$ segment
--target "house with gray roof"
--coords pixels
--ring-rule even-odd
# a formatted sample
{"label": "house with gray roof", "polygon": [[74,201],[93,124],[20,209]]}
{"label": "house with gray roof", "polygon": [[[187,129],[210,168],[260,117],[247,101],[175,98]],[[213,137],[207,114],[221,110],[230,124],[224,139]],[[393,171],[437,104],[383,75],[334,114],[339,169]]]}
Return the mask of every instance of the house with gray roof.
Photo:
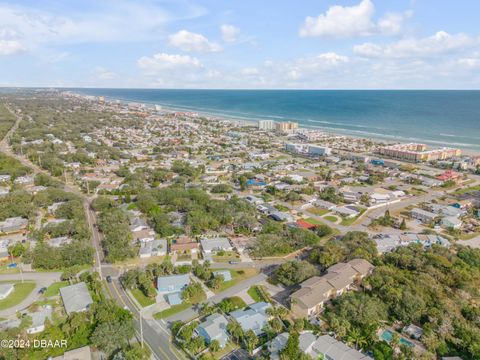
{"label": "house with gray roof", "polygon": [[64,354],[54,358],[51,360],[91,360],[92,358],[92,353],[90,347],[91,346],[86,346],[79,348],[68,351],[67,350]]}
{"label": "house with gray roof", "polygon": [[268,303],[262,302],[251,304],[248,308],[240,310],[236,310],[230,313],[229,315],[240,324],[241,327],[244,332],[251,330],[257,335],[263,334],[263,327],[267,324],[270,317],[265,310],[272,306]]}
{"label": "house with gray roof", "polygon": [[69,315],[75,312],[80,312],[87,311],[93,302],[92,298],[85,282],[81,282],[76,284],[60,288],[60,294],[62,298],[64,305],[66,313]]}
{"label": "house with gray roof", "polygon": [[157,292],[164,294],[182,291],[190,282],[190,278],[189,274],[181,274],[179,275],[161,276],[157,278]]}
{"label": "house with gray roof", "polygon": [[221,314],[215,313],[208,316],[196,329],[197,334],[203,338],[204,338],[207,344],[210,344],[213,340],[217,340],[219,343],[221,348],[224,348],[228,341],[228,335],[227,330],[228,320]]}
{"label": "house with gray roof", "polygon": [[204,253],[209,254],[214,253],[220,251],[230,251],[234,250],[230,242],[227,238],[223,237],[218,237],[214,238],[202,238],[200,241],[202,248]]}
{"label": "house with gray roof", "polygon": [[22,322],[22,318],[26,317],[30,317],[31,321],[30,325],[26,329],[27,334],[35,334],[44,331],[45,327],[45,322],[47,318],[51,320],[52,316],[52,307],[48,305],[35,312],[25,311],[21,313],[21,318],[6,320],[0,322],[0,329],[4,330],[21,327]]}
{"label": "house with gray roof", "polygon": [[158,239],[151,241],[142,243],[140,248],[139,251],[139,257],[142,258],[146,258],[154,256],[162,256],[166,255],[167,251],[167,240],[163,239]]}
{"label": "house with gray roof", "polygon": [[328,335],[323,335],[318,338],[311,346],[306,352],[306,353],[316,359],[321,358],[332,360],[372,360],[372,358],[367,355],[360,352],[350,347],[343,343]]}
{"label": "house with gray roof", "polygon": [[419,208],[415,208],[411,210],[411,216],[416,219],[422,222],[423,223],[427,223],[433,221],[437,216],[437,214]]}
{"label": "house with gray roof", "polygon": [[26,228],[28,224],[28,219],[27,219],[20,217],[11,217],[11,218],[4,219],[6,220],[0,222],[0,232],[6,233],[15,232],[22,230]]}

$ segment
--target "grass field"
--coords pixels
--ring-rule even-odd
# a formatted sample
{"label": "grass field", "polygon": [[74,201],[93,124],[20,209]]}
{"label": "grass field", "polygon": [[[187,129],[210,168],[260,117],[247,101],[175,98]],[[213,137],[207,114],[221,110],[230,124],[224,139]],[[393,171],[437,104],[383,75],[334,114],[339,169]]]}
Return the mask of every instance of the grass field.
{"label": "grass field", "polygon": [[250,297],[256,302],[260,302],[265,301],[263,302],[268,302],[268,299],[265,299],[258,287],[259,286],[251,286],[247,292]]}
{"label": "grass field", "polygon": [[319,220],[315,219],[310,217],[311,218],[307,218],[304,220],[310,223],[310,224],[319,225],[324,225],[324,223]]}
{"label": "grass field", "polygon": [[214,269],[217,270],[229,270],[233,279],[230,281],[223,282],[218,290],[212,290],[216,293],[222,292],[223,291],[233,286],[239,282],[254,276],[258,274],[258,270],[251,268],[247,268],[243,269]]}
{"label": "grass field", "polygon": [[322,216],[330,212],[330,211],[326,209],[322,209],[314,207],[312,207],[307,209],[307,212],[311,213],[315,215]]}
{"label": "grass field", "polygon": [[135,298],[139,304],[143,307],[145,307],[151,305],[155,303],[155,299],[150,298],[145,296],[140,289],[134,289],[130,291],[132,292],[131,293]]}
{"label": "grass field", "polygon": [[329,221],[335,223],[337,221],[337,217],[330,215],[326,216],[323,218]]}
{"label": "grass field", "polygon": [[17,283],[14,285],[14,289],[12,293],[6,298],[0,301],[0,311],[14,306],[18,304],[24,300],[34,289],[37,283],[33,282],[25,282],[23,283]]}
{"label": "grass field", "polygon": [[206,295],[204,291],[202,291],[202,292],[188,302],[182,302],[184,303],[178,305],[174,305],[169,308],[162,311],[154,314],[153,316],[156,320],[157,319],[167,318],[177,313],[187,309],[193,305],[196,304],[200,303],[206,300]]}
{"label": "grass field", "polygon": [[154,314],[154,318],[156,319],[160,319],[167,318],[175,314],[185,310],[189,308],[192,304],[188,303],[183,303],[178,305],[174,305],[167,309],[160,312]]}
{"label": "grass field", "polygon": [[461,188],[455,191],[453,194],[458,195],[459,195],[470,192],[475,191],[480,191],[480,185],[475,186],[462,188]]}
{"label": "grass field", "polygon": [[59,289],[61,288],[69,285],[69,282],[67,281],[60,281],[54,283],[48,287],[44,294],[45,297],[50,297],[54,296],[59,295]]}

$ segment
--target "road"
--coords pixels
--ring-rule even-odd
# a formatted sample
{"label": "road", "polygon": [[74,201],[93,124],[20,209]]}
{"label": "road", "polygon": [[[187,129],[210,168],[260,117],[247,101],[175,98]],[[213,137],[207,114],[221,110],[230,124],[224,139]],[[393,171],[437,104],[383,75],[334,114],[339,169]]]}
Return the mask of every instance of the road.
{"label": "road", "polygon": [[24,280],[30,280],[35,281],[36,285],[32,292],[21,302],[15,306],[4,310],[0,310],[0,317],[5,318],[11,318],[15,317],[17,312],[26,308],[30,306],[33,302],[37,301],[40,297],[39,290],[43,287],[48,287],[53,283],[60,280],[61,273],[57,272],[46,272],[42,273],[30,272],[23,272],[21,275],[20,273],[10,274],[0,274],[0,282],[16,281],[20,281],[22,279],[22,275]]}
{"label": "road", "polygon": [[[171,336],[168,330],[153,320],[147,320],[142,317],[143,336],[145,341],[149,346],[155,358],[163,360],[185,359],[185,357],[171,342]],[[116,302],[129,309],[133,314],[137,331],[137,335],[140,340],[140,312],[132,302],[117,279],[116,279],[111,282],[106,284],[112,296]]]}

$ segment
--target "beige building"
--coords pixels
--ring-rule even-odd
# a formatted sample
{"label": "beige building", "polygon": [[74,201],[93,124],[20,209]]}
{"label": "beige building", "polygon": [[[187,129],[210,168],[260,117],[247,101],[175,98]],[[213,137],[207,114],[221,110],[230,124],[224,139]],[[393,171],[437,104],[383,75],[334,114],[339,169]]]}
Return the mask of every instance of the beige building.
{"label": "beige building", "polygon": [[444,148],[428,150],[426,144],[410,143],[408,144],[397,144],[380,148],[379,153],[386,156],[397,159],[416,162],[439,160],[443,160],[461,155],[461,150],[454,148]]}
{"label": "beige building", "polygon": [[303,282],[300,289],[291,295],[291,309],[296,316],[301,317],[308,317],[317,314],[323,310],[324,303],[350,290],[353,285],[361,281],[362,279],[373,271],[374,266],[364,259],[354,259],[346,263],[339,263],[328,268],[327,273],[323,276],[315,276]]}
{"label": "beige building", "polygon": [[290,122],[275,122],[275,129],[280,132],[291,132],[297,129],[298,129],[298,123],[288,121]]}

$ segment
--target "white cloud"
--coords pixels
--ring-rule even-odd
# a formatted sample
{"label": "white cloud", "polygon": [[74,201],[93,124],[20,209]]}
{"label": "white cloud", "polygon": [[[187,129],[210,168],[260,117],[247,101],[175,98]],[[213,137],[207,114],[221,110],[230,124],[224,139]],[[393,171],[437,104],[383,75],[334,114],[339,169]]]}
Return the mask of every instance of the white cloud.
{"label": "white cloud", "polygon": [[209,41],[205,36],[185,30],[182,30],[178,32],[169,36],[169,44],[178,48],[184,51],[193,52],[219,52],[223,50],[219,44]]}
{"label": "white cloud", "polygon": [[95,69],[95,76],[100,79],[103,80],[112,80],[117,78],[118,76],[116,73],[109,70],[103,67],[99,66],[98,65]]}
{"label": "white cloud", "polygon": [[260,73],[258,69],[259,68],[251,67],[246,67],[248,68],[244,68],[241,70],[241,74],[247,76],[254,76],[259,74]]}
{"label": "white cloud", "polygon": [[462,33],[453,35],[443,31],[440,31],[432,36],[424,38],[407,38],[388,44],[381,45],[370,43],[366,43],[359,45],[355,45],[353,49],[354,54],[364,57],[371,58],[396,58],[419,57],[427,57],[450,53],[463,50],[479,44],[479,40]]}
{"label": "white cloud", "polygon": [[149,57],[145,56],[138,59],[137,63],[139,67],[144,73],[149,74],[156,74],[161,73],[165,71],[180,70],[198,69],[202,68],[202,64],[200,62],[197,58],[186,55],[170,54],[163,53],[159,53]]}
{"label": "white cloud", "polygon": [[375,11],[375,7],[371,0],[362,0],[359,4],[352,6],[338,6],[340,5],[331,6],[325,13],[315,17],[308,16],[301,27],[299,33],[300,37],[324,37],[343,38],[359,36],[365,36],[377,34],[384,34],[388,35],[400,33],[405,18],[411,16],[411,12],[401,13],[391,13],[387,14],[376,23],[373,18]]}
{"label": "white cloud", "polygon": [[221,30],[222,38],[225,42],[229,42],[231,43],[237,41],[238,34],[240,33],[240,29],[239,28],[232,25],[227,24],[223,24],[220,28]]}
{"label": "white cloud", "polygon": [[23,45],[19,42],[15,40],[8,40],[0,39],[0,55],[12,55],[20,53],[24,51],[25,49]]}
{"label": "white cloud", "polygon": [[[34,50],[43,45],[54,46],[60,44],[72,44],[94,42],[137,42],[162,38],[165,25],[175,20],[193,18],[204,15],[206,11],[202,8],[181,2],[176,3],[167,9],[152,2],[142,3],[131,0],[126,0],[121,2],[108,0],[103,1],[89,0],[84,0],[81,7],[75,7],[75,11],[64,13],[65,6],[55,6],[55,2],[42,4],[42,9],[31,6],[24,6],[0,3],[0,40],[8,34],[10,40],[16,40],[27,50]],[[182,16],[175,16],[176,12]]]}

